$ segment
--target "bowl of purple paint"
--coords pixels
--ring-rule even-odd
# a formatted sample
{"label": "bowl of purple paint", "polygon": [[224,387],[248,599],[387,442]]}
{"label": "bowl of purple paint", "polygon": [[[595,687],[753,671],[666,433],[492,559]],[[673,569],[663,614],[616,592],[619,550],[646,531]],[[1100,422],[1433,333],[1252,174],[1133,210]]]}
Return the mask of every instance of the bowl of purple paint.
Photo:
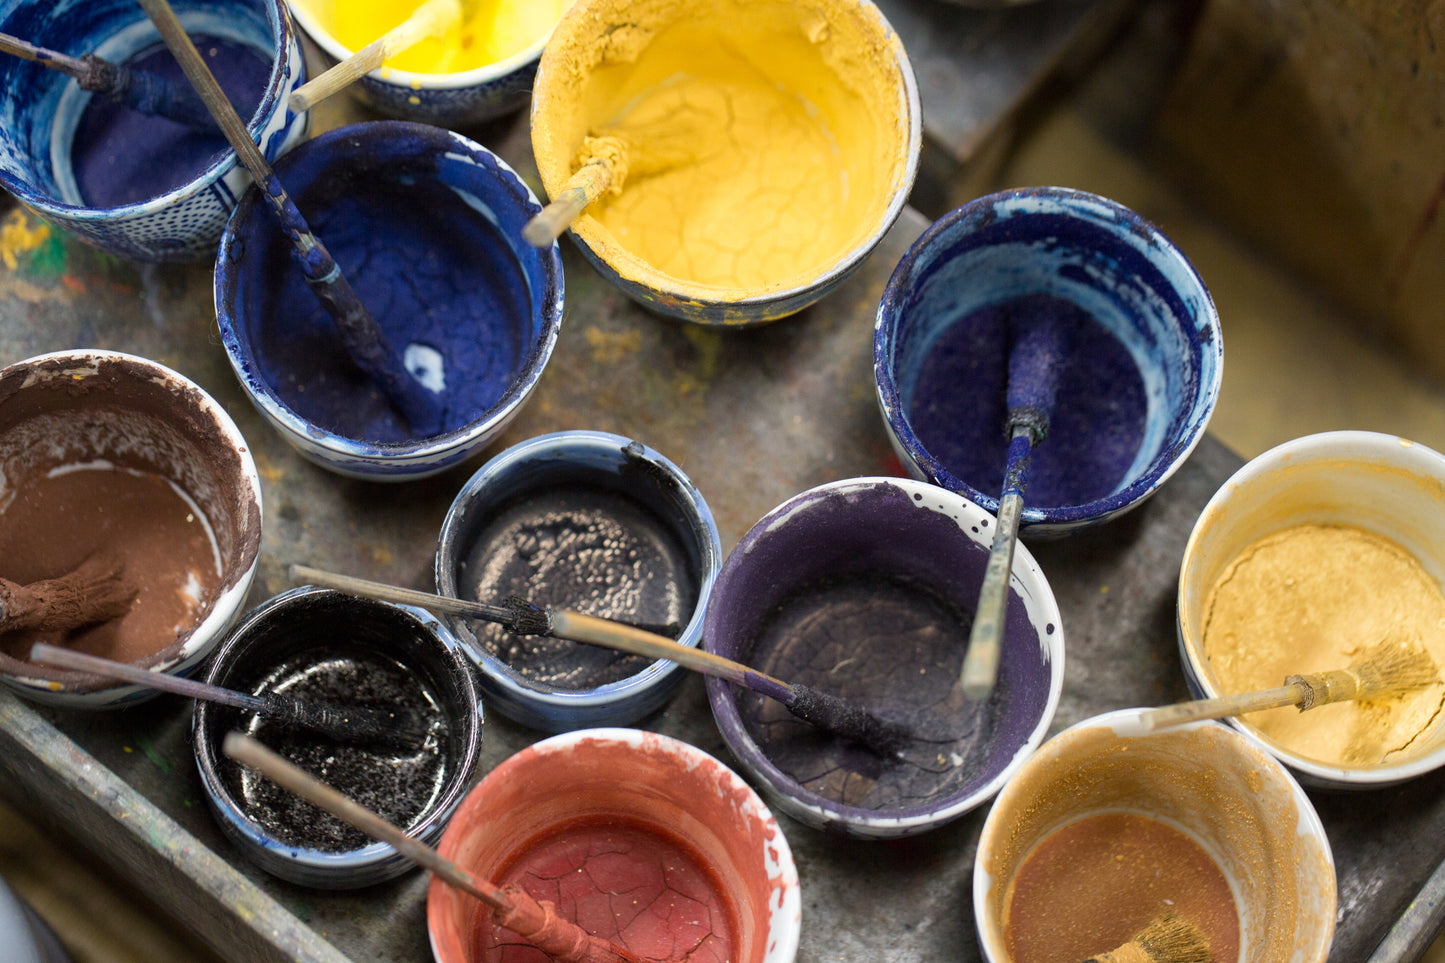
{"label": "bowl of purple paint", "polygon": [[714,587],[704,628],[705,648],[790,684],[810,685],[904,727],[909,735],[899,748],[879,752],[796,720],[781,704],[711,677],[706,684],[714,717],[733,754],[776,808],[812,827],[862,838],[891,838],[924,833],[988,801],[1046,738],[1063,684],[1064,637],[1060,613],[1044,574],[1024,545],[1015,552],[999,680],[987,700],[967,700],[959,679],[991,539],[988,513],[962,496],[914,479],[880,478],[844,479],[803,492],[771,511],[745,534],[722,568]]}
{"label": "bowl of purple paint", "polygon": [[[1219,319],[1205,285],[1185,256],[1141,216],[1106,198],[1065,188],[1040,187],[1006,191],[979,198],[941,217],[906,253],[885,288],[874,333],[874,373],[880,408],[893,445],[909,474],[958,492],[997,514],[1010,444],[1010,418],[1031,402],[1043,417],[1027,471],[1020,529],[1030,537],[1053,537],[1108,521],[1140,504],[1172,475],[1203,436],[1221,387],[1222,346]],[[1048,351],[1030,347],[1029,331],[1046,332]]]}
{"label": "bowl of purple paint", "polygon": [[344,339],[335,320],[313,295],[291,246],[256,188],[243,197],[222,238],[215,274],[215,300],[221,338],[242,387],[265,418],[308,460],[340,474],[378,481],[415,479],[440,472],[478,452],[498,436],[529,398],[556,343],[562,316],[564,284],[559,248],[536,249],[522,240],[521,227],[541,208],[532,192],[503,160],[459,134],[422,124],[388,121],[344,126],[309,141],[278,162],[275,170],[315,235],[325,244],[374,322],[373,346],[393,360],[409,391],[427,400],[433,415],[420,424],[353,360],[355,343]]}

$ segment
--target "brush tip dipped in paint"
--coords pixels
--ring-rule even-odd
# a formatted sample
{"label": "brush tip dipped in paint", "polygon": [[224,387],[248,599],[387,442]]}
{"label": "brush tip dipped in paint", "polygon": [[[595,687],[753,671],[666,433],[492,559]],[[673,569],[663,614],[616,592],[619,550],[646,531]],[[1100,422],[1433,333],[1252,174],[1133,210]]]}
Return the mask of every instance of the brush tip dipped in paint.
{"label": "brush tip dipped in paint", "polygon": [[837,697],[804,684],[791,685],[792,695],[784,703],[792,714],[820,728],[853,741],[885,757],[896,757],[913,738],[914,734],[910,727],[884,719],[860,705]]}
{"label": "brush tip dipped in paint", "polygon": [[1171,913],[1156,919],[1137,934],[1130,942],[1104,954],[1091,958],[1083,963],[1214,963],[1214,956],[1204,933],[1196,924]]}

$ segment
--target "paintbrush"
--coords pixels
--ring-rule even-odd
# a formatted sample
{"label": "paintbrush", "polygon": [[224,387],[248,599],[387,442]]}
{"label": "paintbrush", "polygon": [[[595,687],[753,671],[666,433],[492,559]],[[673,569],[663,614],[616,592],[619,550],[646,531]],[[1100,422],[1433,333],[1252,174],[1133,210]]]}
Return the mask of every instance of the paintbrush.
{"label": "paintbrush", "polygon": [[1171,913],[1152,922],[1133,937],[1131,941],[1113,950],[1086,960],[1081,963],[1213,963],[1214,957],[1204,933],[1198,926]]}
{"label": "paintbrush", "polygon": [[788,683],[734,661],[619,622],[565,610],[545,609],[513,596],[504,607],[441,596],[291,564],[288,571],[293,582],[305,582],[371,598],[423,607],[432,611],[503,624],[516,634],[545,635],[674,662],[687,669],[720,678],[780,702],[790,713],[816,727],[855,742],[887,758],[903,758],[900,754],[915,733],[907,726],[883,719],[856,704],[800,683]]}
{"label": "paintbrush", "polygon": [[1008,358],[1007,411],[1004,430],[1010,441],[995,530],[961,674],[964,696],[977,700],[988,698],[996,680],[1006,623],[1009,583],[1028,468],[1034,448],[1047,437],[1055,392],[1067,349],[1065,326],[1049,310],[1020,310],[1018,304],[1008,319],[1013,335]]}
{"label": "paintbrush", "polygon": [[0,578],[0,633],[19,630],[62,632],[83,626],[115,619],[127,613],[138,591],[137,586],[125,578],[123,563],[117,556],[104,552],[97,552],[88,557],[74,570],[56,579],[42,580],[23,585]]}
{"label": "paintbrush", "polygon": [[365,746],[383,744],[411,750],[425,741],[426,731],[411,714],[378,709],[338,705],[301,699],[275,692],[257,696],[68,649],[37,643],[31,647],[30,662],[69,669],[133,683],[187,697],[242,709],[287,725],[302,728],[340,743]]}
{"label": "paintbrush", "polygon": [[315,236],[270,167],[166,0],[138,0],[232,147],[271,206],[294,249],[309,287],[334,321],[350,359],[378,385],[416,434],[423,437],[439,433],[442,429],[440,401],[409,374],[386,343],[379,328],[320,239]]}
{"label": "paintbrush", "polygon": [[287,101],[290,110],[297,113],[304,112],[378,68],[387,60],[409,49],[427,38],[443,35],[462,19],[462,5],[460,0],[426,0],[408,17],[374,41],[359,49],[292,93]]}
{"label": "paintbrush", "polygon": [[8,34],[0,33],[0,52],[38,63],[44,67],[73,77],[81,89],[104,95],[120,105],[147,115],[158,116],[204,130],[211,130],[214,124],[203,105],[190,89],[173,84],[149,71],[132,69],[103,59],[90,52],[78,58],[35,45]]}
{"label": "paintbrush", "polygon": [[1287,677],[1283,686],[1265,690],[1191,702],[1142,711],[1132,721],[1131,727],[1143,732],[1150,732],[1195,721],[1241,715],[1256,711],[1293,705],[1304,711],[1323,705],[1343,701],[1366,700],[1423,687],[1441,681],[1438,667],[1427,652],[1419,648],[1380,644],[1368,650],[1360,660],[1345,668]]}
{"label": "paintbrush", "polygon": [[519,935],[554,960],[576,963],[644,963],[637,955],[602,938],[587,933],[576,924],[559,916],[553,903],[537,901],[518,886],[500,887],[459,867],[428,846],[245,735],[232,731],[223,738],[222,752],[239,763],[254,769],[275,783],[378,840],[392,845],[401,855],[441,878],[444,882],[471,895],[491,909],[495,923]]}

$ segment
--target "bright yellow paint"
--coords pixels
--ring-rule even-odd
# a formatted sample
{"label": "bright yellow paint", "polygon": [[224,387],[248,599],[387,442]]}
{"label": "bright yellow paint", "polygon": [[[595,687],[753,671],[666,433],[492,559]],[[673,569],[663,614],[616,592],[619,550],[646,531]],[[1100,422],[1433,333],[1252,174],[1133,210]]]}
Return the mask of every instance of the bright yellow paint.
{"label": "bright yellow paint", "polygon": [[34,249],[50,238],[49,226],[44,222],[38,220],[32,225],[25,210],[18,207],[9,212],[0,223],[0,258],[8,269],[15,270],[18,266],[18,256]]}

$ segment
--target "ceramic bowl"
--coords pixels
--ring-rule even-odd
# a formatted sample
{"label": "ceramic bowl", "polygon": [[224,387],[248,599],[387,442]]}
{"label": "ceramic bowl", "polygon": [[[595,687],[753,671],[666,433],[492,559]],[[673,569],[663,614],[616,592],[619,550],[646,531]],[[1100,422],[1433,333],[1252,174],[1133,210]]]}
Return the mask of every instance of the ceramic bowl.
{"label": "ceramic bowl", "polygon": [[[217,644],[241,607],[254,575],[262,534],[261,489],[248,444],[219,404],[194,383],[169,368],[143,358],[109,351],[79,350],[40,355],[0,369],[0,511],[15,509],[36,480],[83,468],[110,468],[140,476],[160,476],[192,506],[214,551],[216,575],[209,599],[199,603],[194,624],[156,651],[134,661],[142,667],[183,675],[191,673]],[[155,695],[155,689],[113,684],[79,673],[42,667],[0,650],[0,680],[30,699],[69,707],[102,708],[137,702]],[[4,573],[20,583],[63,575],[84,558],[65,558],[58,538],[51,545],[61,556],[44,561],[9,559]],[[188,586],[198,575],[181,568],[171,573],[157,572],[156,591],[170,580]],[[16,578],[17,564],[55,565],[56,569]],[[140,616],[139,606],[121,618]]]}
{"label": "ceramic bowl", "polygon": [[564,282],[558,247],[539,250],[521,241],[521,226],[540,208],[530,190],[501,159],[460,135],[431,126],[393,121],[358,124],[331,130],[290,153],[275,168],[314,232],[325,243],[380,327],[386,350],[400,357],[416,382],[410,387],[444,407],[440,433],[423,428],[421,438],[352,363],[332,321],[311,294],[272,211],[255,189],[243,197],[223,236],[216,268],[215,297],[222,341],[242,386],[263,415],[306,459],[340,474],[380,481],[414,479],[442,471],[484,448],[503,430],[530,396],[555,345],[562,317]]}
{"label": "ceramic bowl", "polygon": [[[702,635],[704,617],[722,555],[718,530],[703,495],[676,465],[651,448],[619,435],[594,431],[567,431],[538,436],[509,447],[482,466],[457,494],[443,523],[435,563],[439,594],[476,599],[478,584],[506,586],[503,596],[520,593],[539,605],[613,617],[677,622],[676,641],[695,648]],[[684,671],[674,663],[633,657],[619,664],[611,652],[548,639],[547,661],[535,664],[507,657],[504,647],[510,639],[499,627],[474,626],[458,618],[452,626],[479,664],[483,690],[492,708],[529,727],[553,732],[602,725],[630,725],[660,708],[684,678]],[[602,499],[603,518],[635,541],[630,554],[609,554],[607,526],[591,527],[585,515],[592,499]],[[559,564],[547,554],[549,543],[604,559],[599,567]],[[565,673],[582,665],[598,679],[620,676],[596,686]],[[616,575],[630,571],[643,575],[618,582]]]}
{"label": "ceramic bowl", "polygon": [[898,478],[860,478],[829,483],[796,496],[763,517],[740,541],[719,573],[704,630],[707,649],[793,683],[806,683],[913,726],[920,739],[935,740],[909,748],[907,761],[889,760],[794,721],[777,704],[713,678],[706,680],[712,712],[730,749],[777,809],[813,827],[867,839],[907,836],[938,827],[989,800],[1044,739],[1059,701],[1063,678],[1064,635],[1059,611],[1043,572],[1023,545],[1015,554],[998,685],[987,701],[964,701],[958,678],[992,536],[991,516],[963,497],[925,483]]}
{"label": "ceramic bowl", "polygon": [[[643,836],[666,841],[694,866],[674,867],[670,894],[657,864],[619,852],[601,854],[596,876],[628,881],[628,890],[650,900],[641,912],[611,897],[600,915],[614,931],[590,930],[616,940],[614,914],[625,913],[621,942],[642,958],[736,959],[767,963],[788,963],[794,959],[800,936],[801,903],[798,877],[786,838],[763,802],[742,779],[707,753],[664,735],[628,729],[591,729],[555,736],[532,745],[501,763],[469,794],[441,839],[439,853],[470,872],[500,884],[512,881],[513,867],[526,867],[559,838],[620,824]],[[434,877],[427,895],[427,918],[433,954],[438,963],[476,963],[480,903]],[[668,927],[675,944],[649,940],[647,933],[665,921],[698,919],[698,902],[676,892],[710,891],[731,908],[711,913],[733,919],[732,954],[708,955],[717,946],[699,946],[708,931],[699,924]],[[585,926],[594,916],[577,873],[548,881],[538,890],[518,868],[519,881],[531,894],[554,901],[568,920]],[[711,884],[701,883],[690,871],[700,868]]]}
{"label": "ceramic bowl", "polygon": [[[1346,525],[1361,528],[1390,540],[1416,558],[1437,585],[1445,585],[1445,512],[1440,511],[1445,487],[1445,455],[1394,435],[1357,431],[1339,431],[1300,437],[1270,450],[1249,461],[1218,490],[1197,519],[1185,549],[1178,593],[1178,628],[1181,657],[1189,686],[1197,697],[1213,697],[1224,694],[1205,654],[1203,632],[1211,590],[1232,560],[1251,543],[1272,532],[1302,524]],[[1393,784],[1438,768],[1445,760],[1445,723],[1437,718],[1412,745],[1389,764],[1349,766],[1327,764],[1281,746],[1247,723],[1233,720],[1289,766],[1306,785],[1334,788],[1373,788]],[[1322,713],[1337,707],[1323,706],[1310,711]]]}
{"label": "ceramic bowl", "polygon": [[1050,434],[1034,451],[1020,528],[1031,537],[1057,536],[1106,522],[1140,504],[1171,476],[1203,436],[1219,392],[1222,356],[1219,320],[1204,283],[1180,251],[1151,224],[1111,200],[1070,189],[1044,187],[1012,190],[985,196],[955,209],[934,223],[906,254],[885,286],[874,335],[874,374],[881,411],[894,448],[909,473],[964,495],[996,514],[1008,444],[1004,429],[1010,311],[1044,302],[1057,318],[1090,318],[1092,333],[1078,335],[1063,354],[1077,358],[1092,350],[1088,364],[1066,365],[1059,378]]}
{"label": "ceramic bowl", "polygon": [[[427,73],[402,70],[387,66],[371,72],[346,89],[356,99],[386,116],[453,129],[479,124],[525,107],[535,79],[538,61],[550,33],[505,59],[469,70],[447,73]],[[354,52],[337,40],[314,10],[306,4],[289,0],[291,14],[305,35],[315,44],[327,68]]]}
{"label": "ceramic bowl", "polygon": [[[801,5],[776,0],[746,5],[650,0],[579,0],[560,21],[542,56],[531,106],[533,152],[547,193],[555,199],[574,172],[584,136],[622,123],[646,149],[634,149],[620,195],[602,197],[572,223],[572,237],[601,274],[635,300],[656,312],[704,324],[739,325],[767,321],[797,312],[830,292],[857,268],[899,215],[914,182],[921,139],[921,113],[916,82],[903,45],[870,0],[829,0]],[[773,82],[767,88],[777,100],[770,113],[753,117],[708,100],[712,85],[755,82],[760,74]],[[763,150],[793,128],[812,130],[821,139],[819,161],[837,157],[837,178],[815,173],[805,154]],[[658,224],[659,241],[645,244],[645,230],[617,222],[629,196],[638,198],[637,225]],[[710,245],[734,252],[732,265],[698,266]],[[683,95],[669,77],[688,77],[690,102],[668,106],[663,99]],[[653,148],[664,157],[661,170],[640,170]],[[794,253],[798,249],[816,253],[805,265]],[[767,199],[746,203],[747,190]],[[700,176],[700,186],[680,180]],[[776,255],[762,255],[774,243]]]}
{"label": "ceramic bowl", "polygon": [[[377,766],[377,784],[388,788],[416,778],[414,755],[426,751],[441,761],[439,771],[426,773],[426,781],[435,783],[431,799],[402,826],[413,837],[434,845],[456,808],[476,780],[483,734],[483,710],[469,661],[448,629],[427,612],[307,586],[279,594],[248,613],[218,649],[204,681],[253,694],[290,689],[321,666],[350,658],[386,666],[415,680],[429,693],[440,715],[423,748],[366,748],[376,754],[364,763]],[[271,829],[255,807],[269,805],[243,777],[241,766],[221,753],[220,746],[227,732],[256,726],[254,717],[218,704],[197,702],[192,726],[197,765],[210,808],[225,835],[251,860],[272,875],[306,886],[328,889],[358,888],[394,878],[415,867],[389,844],[374,841],[354,848],[331,850],[289,842]],[[358,748],[332,745],[320,736],[300,736],[301,757],[270,726],[257,737],[325,780],[335,765],[349,765]],[[388,693],[372,675],[350,680],[351,704],[389,706]],[[357,799],[374,810],[392,802],[381,788],[376,799]],[[308,805],[306,811],[315,821],[336,822]],[[319,762],[315,747],[331,745],[332,756]],[[263,777],[247,771],[246,779],[273,790]]]}
{"label": "ceramic bowl", "polygon": [[[973,873],[973,908],[984,958],[992,963],[1011,961],[1005,929],[1012,882],[1035,847],[1055,831],[1086,816],[1128,812],[1160,821],[1198,844],[1224,874],[1239,914],[1240,960],[1250,963],[1319,963],[1327,958],[1335,923],[1336,897],[1334,866],[1327,837],[1309,799],[1285,769],[1250,740],[1220,723],[1201,723],[1142,736],[1116,734],[1115,723],[1128,724],[1130,710],[1097,716],[1067,729],[1045,743],[1001,791],[982,827]],[[1114,945],[1093,948],[1084,955],[1112,950]]]}
{"label": "ceramic bowl", "polygon": [[[184,128],[171,121],[152,118],[142,135],[125,138],[120,151],[141,153],[129,182],[163,190],[159,195],[136,197],[126,190],[98,185],[84,172],[112,167],[113,159],[76,168],[76,143],[102,143],[103,136],[84,115],[93,97],[67,76],[17,58],[0,60],[0,184],[40,215],[110,254],[142,261],[186,260],[212,256],[230,211],[252,178],[226,145],[218,129],[181,138]],[[252,50],[268,64],[258,105],[247,121],[247,130],[271,162],[306,136],[307,118],[288,112],[285,100],[305,79],[303,59],[284,6],[279,0],[177,0],[172,6],[192,37],[213,38]],[[129,0],[7,0],[0,4],[0,31],[75,57],[92,52],[110,61],[127,63],[165,48],[141,8]]]}

